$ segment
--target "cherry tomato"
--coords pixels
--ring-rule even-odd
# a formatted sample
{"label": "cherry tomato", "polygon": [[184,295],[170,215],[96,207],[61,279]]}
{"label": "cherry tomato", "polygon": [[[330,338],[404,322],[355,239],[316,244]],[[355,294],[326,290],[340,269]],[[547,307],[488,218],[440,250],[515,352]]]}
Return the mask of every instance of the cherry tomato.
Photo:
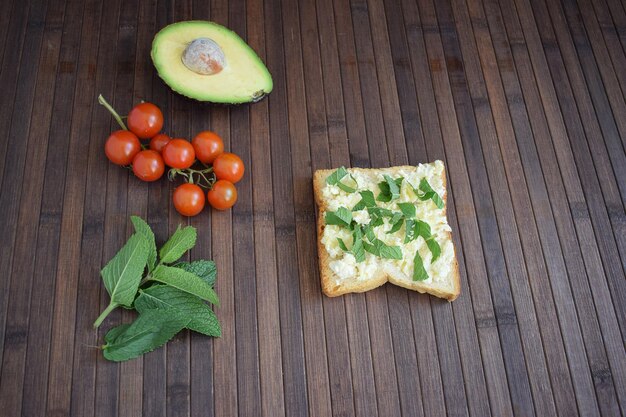
{"label": "cherry tomato", "polygon": [[119,165],[129,165],[135,156],[141,149],[141,145],[136,135],[130,131],[120,130],[112,133],[107,140],[105,144],[105,153],[108,159],[113,163]]}
{"label": "cherry tomato", "polygon": [[159,179],[163,175],[165,168],[163,160],[160,154],[153,150],[142,150],[133,158],[132,167],[133,171],[136,176],[143,181],[151,182]]}
{"label": "cherry tomato", "polygon": [[163,116],[161,111],[155,104],[145,102],[137,105],[128,113],[127,123],[129,130],[136,134],[140,139],[147,139],[152,137],[159,133],[163,125]]}
{"label": "cherry tomato", "polygon": [[233,184],[239,181],[243,177],[244,171],[244,165],[242,160],[236,155],[232,153],[222,153],[213,161],[213,169],[217,178],[227,180],[233,183]]}
{"label": "cherry tomato", "polygon": [[162,154],[165,164],[173,168],[184,169],[189,168],[195,162],[195,152],[193,147],[190,142],[184,139],[171,139],[162,150]]}
{"label": "cherry tomato", "polygon": [[225,180],[219,180],[214,183],[212,188],[207,192],[207,198],[210,205],[214,208],[220,210],[225,210],[231,208],[237,200],[237,192],[236,188],[232,182]]}
{"label": "cherry tomato", "polygon": [[150,140],[149,146],[150,148],[151,149],[158,152],[162,152],[163,147],[171,140],[171,137],[166,134],[161,133],[156,135]]}
{"label": "cherry tomato", "polygon": [[197,159],[206,164],[211,164],[217,156],[223,153],[224,149],[224,144],[221,138],[213,132],[209,131],[203,131],[197,134],[192,141],[196,156]]}
{"label": "cherry tomato", "polygon": [[176,209],[181,215],[188,216],[194,216],[200,213],[203,209],[205,205],[205,201],[204,194],[201,188],[197,184],[184,183],[175,189],[173,195],[173,202]]}

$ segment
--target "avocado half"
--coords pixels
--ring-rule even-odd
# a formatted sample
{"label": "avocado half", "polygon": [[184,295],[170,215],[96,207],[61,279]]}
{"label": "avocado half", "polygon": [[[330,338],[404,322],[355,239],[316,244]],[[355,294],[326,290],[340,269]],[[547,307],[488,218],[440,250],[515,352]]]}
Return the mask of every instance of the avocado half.
{"label": "avocado half", "polygon": [[193,99],[218,103],[237,103],[256,102],[272,91],[273,87],[272,77],[264,64],[252,48],[234,32],[223,26],[209,21],[185,21],[169,25],[159,31],[154,38],[151,53],[151,57],[159,75],[167,85],[180,94]]}

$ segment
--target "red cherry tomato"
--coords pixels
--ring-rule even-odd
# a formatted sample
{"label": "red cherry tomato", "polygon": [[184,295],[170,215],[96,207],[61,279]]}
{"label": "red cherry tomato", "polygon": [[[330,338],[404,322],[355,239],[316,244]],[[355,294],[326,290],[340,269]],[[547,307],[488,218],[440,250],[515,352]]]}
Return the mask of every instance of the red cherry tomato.
{"label": "red cherry tomato", "polygon": [[149,146],[150,148],[151,149],[158,152],[162,152],[163,147],[171,140],[171,137],[166,134],[161,133],[156,135],[150,140]]}
{"label": "red cherry tomato", "polygon": [[136,134],[140,139],[147,139],[152,137],[159,133],[163,125],[163,116],[161,110],[155,105],[147,102],[136,105],[128,114],[127,122],[129,130]]}
{"label": "red cherry tomato", "polygon": [[112,163],[123,166],[131,164],[132,161],[135,156],[141,149],[141,145],[136,135],[130,131],[120,130],[112,133],[107,140],[105,144],[105,153],[107,157]]}
{"label": "red cherry tomato", "polygon": [[163,160],[160,154],[153,150],[142,150],[134,158],[132,164],[133,171],[136,176],[143,181],[151,182],[159,179],[163,175],[165,168]]}
{"label": "red cherry tomato", "polygon": [[225,180],[219,180],[214,183],[212,188],[207,192],[207,198],[210,205],[214,208],[220,210],[225,210],[230,208],[237,202],[237,192],[236,188],[232,182]]}
{"label": "red cherry tomato", "polygon": [[217,156],[223,153],[224,149],[224,144],[221,138],[213,132],[209,131],[202,131],[196,135],[192,141],[196,156],[197,159],[206,164],[211,164]]}
{"label": "red cherry tomato", "polygon": [[162,154],[165,164],[173,168],[184,169],[189,168],[195,162],[195,152],[191,143],[184,139],[172,139],[162,148]]}
{"label": "red cherry tomato", "polygon": [[244,171],[244,163],[238,156],[232,153],[222,153],[213,161],[213,169],[215,174],[218,179],[223,179],[232,182],[233,184],[239,181],[243,177]]}
{"label": "red cherry tomato", "polygon": [[188,216],[194,216],[200,213],[203,209],[205,205],[205,201],[204,194],[201,188],[197,184],[184,183],[175,189],[173,195],[173,202],[176,209],[181,215]]}

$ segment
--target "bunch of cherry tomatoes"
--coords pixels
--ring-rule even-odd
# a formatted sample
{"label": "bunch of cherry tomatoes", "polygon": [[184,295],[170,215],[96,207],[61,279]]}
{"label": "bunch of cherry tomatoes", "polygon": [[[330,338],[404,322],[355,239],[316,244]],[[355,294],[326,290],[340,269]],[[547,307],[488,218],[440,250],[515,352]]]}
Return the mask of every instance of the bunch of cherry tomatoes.
{"label": "bunch of cherry tomatoes", "polygon": [[[236,154],[224,152],[224,143],[218,135],[210,131],[203,131],[197,134],[190,143],[187,139],[173,138],[161,132],[163,125],[163,116],[161,111],[155,104],[143,102],[132,108],[127,117],[127,127],[117,112],[100,95],[99,102],[109,110],[123,129],[113,132],[105,142],[105,154],[112,163],[122,166],[130,166],[136,177],[143,181],[150,182],[158,180],[165,172],[165,166],[171,167],[167,176],[172,180],[177,176],[185,177],[186,182],[176,188],[173,194],[173,204],[177,211],[184,216],[195,216],[203,210],[206,200],[214,209],[225,210],[233,206],[237,199],[236,183],[244,176],[244,163]],[[206,198],[201,186],[208,189]],[[150,140],[146,146],[139,140]]]}

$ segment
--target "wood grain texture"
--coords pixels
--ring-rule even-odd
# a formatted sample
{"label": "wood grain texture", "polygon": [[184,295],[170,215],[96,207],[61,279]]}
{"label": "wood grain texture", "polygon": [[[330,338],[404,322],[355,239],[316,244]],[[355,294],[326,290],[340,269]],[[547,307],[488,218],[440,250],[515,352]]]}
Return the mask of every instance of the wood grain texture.
{"label": "wood grain texture", "polygon": [[[14,416],[441,416],[617,416],[626,414],[626,10],[620,0],[169,0],[28,0],[0,2],[0,152],[0,228],[4,231],[0,269],[0,414]],[[330,299],[321,294],[317,263],[315,213],[311,179],[313,171],[341,166],[380,167],[437,160],[446,162],[449,188],[448,211],[461,273],[462,294],[453,304],[392,286]],[[115,311],[98,331],[90,325],[109,300],[98,273],[132,231],[129,215],[142,215],[152,226],[159,244],[180,224],[196,226],[200,239],[186,259],[211,258],[217,263],[222,338],[213,339],[184,330],[165,347],[123,364],[107,362],[97,348],[108,327],[134,319],[133,311]],[[109,164],[102,151],[105,139],[117,125],[95,99],[100,92],[123,114],[140,100],[153,101],[163,109],[166,134],[190,139],[201,130],[215,130],[247,166],[236,207],[226,212],[207,210],[192,219],[180,217],[170,202],[176,182],[141,183],[128,171]],[[153,33],[170,22],[193,19],[213,20],[238,32],[258,53],[273,75],[274,91],[259,104],[219,106],[191,101],[172,92],[158,77],[149,58]]]}

